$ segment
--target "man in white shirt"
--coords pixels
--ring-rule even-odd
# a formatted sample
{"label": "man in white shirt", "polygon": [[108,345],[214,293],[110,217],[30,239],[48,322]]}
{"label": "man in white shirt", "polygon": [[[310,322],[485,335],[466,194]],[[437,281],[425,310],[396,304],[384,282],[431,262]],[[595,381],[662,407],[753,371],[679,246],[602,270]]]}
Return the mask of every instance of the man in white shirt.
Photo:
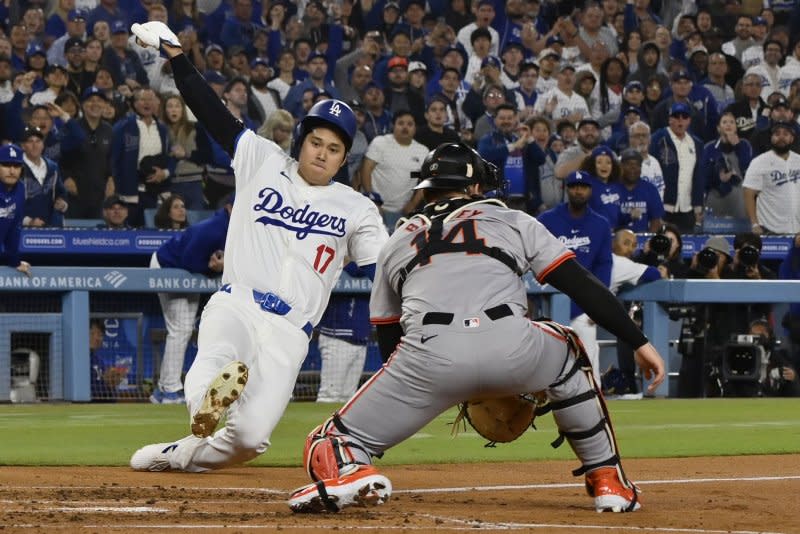
{"label": "man in white shirt", "polygon": [[789,150],[796,136],[796,125],[786,122],[775,122],[771,127],[771,150],[753,159],[746,172],[743,184],[743,192],[747,214],[752,224],[752,232],[759,234],[765,233],[794,234],[800,232],[800,155]]}
{"label": "man in white shirt", "polygon": [[492,43],[490,53],[495,56],[499,56],[499,33],[490,25],[495,17],[494,1],[490,0],[480,0],[474,10],[476,21],[469,24],[460,29],[457,35],[457,40],[464,48],[470,58],[473,54],[473,50],[471,40],[471,36],[473,31],[479,28],[484,28],[488,30],[491,35],[491,39]]}
{"label": "man in white shirt", "polygon": [[539,74],[536,86],[536,90],[540,98],[543,94],[556,87],[557,83],[557,78],[554,74],[558,71],[560,56],[553,48],[545,48],[538,54]]}
{"label": "man in white shirt", "polygon": [[664,176],[659,161],[649,153],[649,148],[651,137],[651,130],[648,124],[642,121],[637,121],[628,127],[630,147],[639,151],[643,158],[642,163],[641,178],[655,186],[663,202],[664,192]]}
{"label": "man in white shirt", "polygon": [[764,54],[764,62],[747,70],[746,74],[756,74],[760,76],[762,80],[761,98],[766,101],[773,92],[779,91],[780,87],[780,67],[779,62],[783,56],[783,45],[777,40],[770,39],[765,42],[763,46]]}
{"label": "man in white shirt", "polygon": [[429,151],[428,148],[413,139],[416,132],[416,123],[410,111],[397,111],[393,119],[393,133],[379,136],[370,143],[362,164],[362,187],[365,193],[377,193],[383,201],[382,215],[388,230],[392,232],[396,223],[402,216],[412,212],[422,198],[422,191],[412,191],[417,184],[417,180],[411,177],[411,173],[419,170]]}
{"label": "man in white shirt", "polygon": [[590,115],[585,99],[573,91],[575,80],[575,68],[569,64],[561,66],[558,76],[557,86],[538,98],[534,106],[534,113],[548,118],[554,121],[568,120],[574,124]]}
{"label": "man in white shirt", "polygon": [[734,29],[736,36],[733,40],[726,42],[722,45],[722,52],[728,55],[734,56],[737,60],[741,61],[743,52],[755,43],[751,37],[752,29],[752,20],[749,16],[741,15],[738,19]]}

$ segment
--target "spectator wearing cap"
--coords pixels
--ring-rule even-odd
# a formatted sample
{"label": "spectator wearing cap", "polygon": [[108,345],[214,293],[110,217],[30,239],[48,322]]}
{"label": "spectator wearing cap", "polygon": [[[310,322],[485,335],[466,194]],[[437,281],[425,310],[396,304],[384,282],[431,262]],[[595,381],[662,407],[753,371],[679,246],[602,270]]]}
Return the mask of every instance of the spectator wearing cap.
{"label": "spectator wearing cap", "polygon": [[426,0],[407,0],[404,6],[403,17],[403,21],[409,32],[412,42],[424,37],[426,33],[423,26],[423,20],[426,10]]}
{"label": "spectator wearing cap", "polygon": [[641,153],[637,149],[629,148],[622,151],[620,155],[621,179],[616,188],[620,194],[619,203],[621,212],[631,220],[626,227],[635,233],[648,232],[657,232],[661,229],[664,212],[663,204],[657,188],[647,181],[641,179],[642,163]]}
{"label": "spectator wearing cap", "polygon": [[508,185],[508,204],[510,208],[535,213],[541,204],[541,189],[539,181],[539,166],[545,163],[545,154],[534,141],[528,126],[519,124],[516,108],[510,103],[499,105],[494,114],[494,129],[479,139],[477,145],[478,151],[485,160],[495,164]]}
{"label": "spectator wearing cap", "polygon": [[[611,280],[612,259],[611,250],[611,227],[607,219],[590,207],[590,199],[594,194],[592,177],[583,171],[570,172],[566,178],[567,201],[539,215],[538,220],[557,238],[568,248],[574,252],[578,262],[593,274],[603,284],[608,287]],[[599,347],[597,343],[597,326],[575,303],[571,302],[570,317],[571,321],[570,325],[579,335],[587,352],[598,383],[599,383]]]}
{"label": "spectator wearing cap", "polygon": [[26,274],[30,274],[30,264],[19,259],[19,250],[20,237],[25,211],[25,189],[21,179],[23,164],[22,148],[13,144],[2,144],[0,148],[0,243],[3,251],[2,255],[6,265]]}
{"label": "spectator wearing cap", "polygon": [[525,61],[520,67],[519,84],[514,90],[515,101],[517,109],[520,110],[520,120],[526,120],[533,115],[534,107],[538,97],[538,93],[536,89],[538,78],[538,67],[532,62]]}
{"label": "spectator wearing cap", "polygon": [[[511,90],[516,89],[519,85],[519,78],[521,70],[521,65],[524,58],[524,48],[521,43],[514,41],[510,41],[505,44],[501,55],[502,63],[502,69],[500,75],[500,80],[507,89]],[[520,0],[513,0],[512,1],[517,2]]]}
{"label": "spectator wearing cap", "polygon": [[424,100],[426,95],[427,79],[427,66],[422,61],[411,61],[408,66],[409,84],[409,88],[420,96]]}
{"label": "spectator wearing cap", "polygon": [[797,123],[774,122],[771,127],[771,149],[753,159],[746,173],[743,184],[745,207],[754,233],[797,234],[800,230],[800,181],[796,179],[800,163],[800,155],[791,149],[797,138]]}
{"label": "spectator wearing cap", "polygon": [[686,55],[687,59],[687,68],[696,81],[702,81],[708,76],[709,53],[707,47],[700,45],[690,48]]}
{"label": "spectator wearing cap", "polygon": [[97,228],[102,229],[121,230],[130,229],[131,227],[128,223],[129,210],[127,204],[123,201],[119,195],[111,195],[102,202],[102,217],[104,222],[97,225]]}
{"label": "spectator wearing cap", "polygon": [[691,119],[690,129],[693,134],[706,141],[716,138],[716,126],[718,122],[717,104],[710,92],[701,85],[693,83],[690,73],[684,70],[678,70],[671,75],[671,85],[672,95],[664,99],[653,110],[650,116],[650,121],[654,130],[665,127],[671,113],[672,104],[677,103],[685,104],[690,111]]}
{"label": "spectator wearing cap", "polygon": [[158,194],[168,186],[167,182],[175,170],[166,159],[169,152],[169,135],[166,127],[155,116],[159,107],[158,97],[151,88],[137,88],[133,93],[133,113],[119,120],[113,125],[112,142],[112,173],[115,183],[115,191],[130,208],[130,223],[138,227],[144,224],[143,210],[157,207]]}
{"label": "spectator wearing cap", "polygon": [[667,126],[653,132],[649,151],[661,164],[664,176],[665,189],[663,199],[666,213],[665,220],[676,225],[684,233],[692,233],[702,225],[704,202],[704,190],[703,175],[698,163],[703,150],[703,142],[688,131],[691,118],[691,109],[687,103],[675,102],[671,107]]}
{"label": "spectator wearing cap", "polygon": [[387,64],[388,70],[388,84],[384,90],[385,102],[386,107],[392,115],[402,110],[410,110],[417,124],[424,124],[424,116],[425,102],[423,97],[417,92],[410,89],[409,85],[408,62],[406,57],[395,56],[390,59]]}
{"label": "spectator wearing cap", "polygon": [[640,108],[629,106],[620,114],[619,119],[612,129],[612,134],[604,143],[618,154],[630,146],[629,127],[636,122],[646,120],[646,116]]}
{"label": "spectator wearing cap", "polygon": [[222,25],[219,43],[227,49],[232,46],[240,46],[250,53],[253,49],[253,42],[257,27],[253,20],[253,4],[251,0],[233,0],[232,7],[231,16],[227,17]]}
{"label": "spectator wearing cap", "polygon": [[45,22],[44,35],[44,45],[49,48],[56,39],[64,35],[67,31],[67,26],[70,11],[74,8],[74,2],[67,0],[60,0],[55,3]]}
{"label": "spectator wearing cap", "polygon": [[732,40],[725,42],[722,46],[722,52],[726,54],[734,57],[741,62],[742,58],[742,54],[746,49],[755,44],[755,42],[752,38],[752,31],[753,25],[751,17],[746,15],[740,15],[737,20],[734,28],[735,36]]}
{"label": "spectator wearing cap", "polygon": [[416,129],[415,140],[425,146],[431,151],[443,143],[458,143],[460,140],[458,133],[450,127],[446,126],[448,102],[444,99],[438,96],[434,96],[427,105],[425,113],[425,123]]}
{"label": "spectator wearing cap", "polygon": [[65,65],[66,77],[67,75],[66,89],[77,95],[81,95],[85,89],[93,84],[95,76],[95,72],[90,72],[85,69],[85,53],[86,49],[83,41],[77,38],[71,38],[65,44],[65,53],[67,60]]}
{"label": "spectator wearing cap", "polygon": [[233,72],[227,62],[223,49],[219,44],[211,43],[205,47],[204,52],[206,71],[218,72],[226,80],[233,76]]}
{"label": "spectator wearing cap", "polygon": [[280,98],[277,91],[268,87],[267,85],[272,76],[272,70],[267,60],[263,58],[255,58],[250,63],[250,75],[248,91],[248,114],[259,126],[275,111],[280,109]]}
{"label": "spectator wearing cap", "polygon": [[87,17],[87,27],[94,29],[96,23],[101,21],[107,23],[110,28],[116,22],[121,22],[127,26],[130,19],[129,13],[120,7],[118,0],[99,0],[94,8],[89,13]]}
{"label": "spectator wearing cap", "polygon": [[419,171],[423,161],[429,152],[428,148],[414,140],[416,125],[413,115],[408,111],[400,111],[394,115],[392,133],[376,137],[371,141],[364,159],[361,172],[362,188],[365,193],[377,193],[383,199],[382,214],[388,230],[392,233],[397,219],[414,211],[422,198],[421,191],[412,191],[416,181],[410,177],[411,172]]}
{"label": "spectator wearing cap", "polygon": [[133,88],[148,84],[147,74],[137,53],[130,48],[129,41],[129,31],[127,23],[121,20],[117,20],[111,24],[111,33],[110,44],[103,53],[103,63],[112,73],[116,85],[125,84]]}
{"label": "spectator wearing cap", "polygon": [[735,116],[730,112],[723,112],[718,125],[719,137],[706,144],[700,160],[700,167],[707,190],[705,205],[716,216],[746,219],[747,215],[744,208],[744,199],[741,186],[742,181],[753,157],[753,150],[749,142],[738,135]]}
{"label": "spectator wearing cap", "polygon": [[46,84],[45,79],[47,69],[46,52],[42,46],[37,43],[31,43],[26,49],[26,68],[20,69],[36,73],[36,78],[33,83],[32,88],[33,93],[46,89]]}
{"label": "spectator wearing cap", "polygon": [[560,153],[555,166],[554,173],[557,179],[564,180],[570,173],[579,169],[585,157],[591,154],[600,141],[600,127],[598,122],[590,117],[582,119],[578,124],[576,143],[570,146]]}
{"label": "spectator wearing cap", "polygon": [[717,103],[717,109],[720,114],[730,105],[735,101],[735,95],[734,91],[726,81],[726,77],[728,73],[728,64],[724,54],[718,52],[714,52],[708,56],[708,62],[707,77],[699,82],[713,95]]}
{"label": "spectator wearing cap", "polygon": [[[763,126],[757,126],[754,132],[750,135],[749,140],[752,146],[754,155],[763,154],[771,149],[771,125],[777,122],[783,122],[794,123],[796,117],[789,102],[781,95],[780,97],[776,96],[772,107],[768,109],[768,122]],[[792,151],[800,153],[800,136],[795,136],[795,139],[791,147]]]}
{"label": "spectator wearing cap", "polygon": [[[66,16],[66,26],[63,31],[57,34],[55,39],[48,49],[47,54],[48,63],[66,66],[67,62],[66,55],[67,48],[66,45],[68,41],[74,43],[73,39],[77,39],[83,42],[86,38],[86,15],[84,11],[76,9],[71,9]],[[55,13],[50,18],[59,17]]]}
{"label": "spectator wearing cap", "polygon": [[781,89],[780,84],[780,72],[781,68],[779,64],[783,56],[783,46],[778,40],[770,39],[763,44],[764,58],[764,62],[747,69],[746,74],[756,74],[760,76],[762,83],[761,97],[765,100],[772,93]]}
{"label": "spectator wearing cap", "polygon": [[575,68],[567,64],[561,66],[558,76],[557,86],[539,97],[534,107],[534,113],[548,118],[554,121],[565,120],[576,123],[591,115],[585,100],[574,91],[575,77]]}
{"label": "spectator wearing cap", "polygon": [[44,149],[44,134],[37,128],[30,127],[25,130],[21,139],[21,145],[23,152],[22,158],[24,163],[22,178],[25,189],[25,215],[23,221],[23,226],[42,227],[63,227],[63,214],[67,210],[66,193],[57,163],[43,155]]}
{"label": "spectator wearing cap", "polygon": [[288,92],[286,97],[283,102],[283,108],[290,112],[297,120],[301,119],[306,115],[302,110],[302,96],[307,89],[315,89],[327,92],[334,98],[340,98],[340,94],[335,87],[326,81],[328,68],[328,64],[325,56],[317,52],[313,52],[309,57],[307,68],[308,68],[309,76],[306,80],[292,87]]}
{"label": "spectator wearing cap", "polygon": [[81,100],[82,117],[77,121],[80,128],[79,143],[62,152],[61,166],[69,207],[66,215],[71,218],[102,218],[101,207],[104,197],[112,191],[114,186],[111,169],[111,148],[113,132],[111,124],[102,119],[103,110],[109,103],[108,96],[96,87],[90,86],[83,92]]}
{"label": "spectator wearing cap", "polygon": [[42,90],[33,92],[29,100],[31,105],[45,105],[52,104],[56,98],[65,88],[67,84],[67,74],[64,67],[57,65],[51,65],[46,68],[45,75],[46,88]]}
{"label": "spectator wearing cap", "polygon": [[539,74],[536,89],[540,97],[557,86],[557,74],[560,68],[559,62],[561,57],[553,48],[546,48],[541,50],[538,56]]}
{"label": "spectator wearing cap", "polygon": [[649,115],[644,107],[645,103],[645,91],[644,84],[634,80],[626,83],[622,91],[622,96],[621,113],[624,114],[627,109],[633,107],[641,111],[642,120],[649,121]]}
{"label": "spectator wearing cap", "polygon": [[478,29],[485,29],[489,32],[490,48],[489,53],[496,56],[499,54],[499,35],[496,29],[491,26],[496,14],[493,0],[480,0],[472,7],[475,17],[475,21],[468,24],[460,29],[457,35],[457,41],[462,46],[469,56],[474,56],[473,41],[472,36],[474,31]]}

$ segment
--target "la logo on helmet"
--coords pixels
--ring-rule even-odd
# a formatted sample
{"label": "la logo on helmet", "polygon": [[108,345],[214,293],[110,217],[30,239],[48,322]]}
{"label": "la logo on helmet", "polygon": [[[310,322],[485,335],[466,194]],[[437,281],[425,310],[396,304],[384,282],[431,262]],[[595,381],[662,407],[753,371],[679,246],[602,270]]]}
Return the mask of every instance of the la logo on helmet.
{"label": "la logo on helmet", "polygon": [[331,106],[329,110],[329,114],[339,117],[340,113],[341,113],[341,109],[338,103],[339,102],[334,102],[332,106]]}

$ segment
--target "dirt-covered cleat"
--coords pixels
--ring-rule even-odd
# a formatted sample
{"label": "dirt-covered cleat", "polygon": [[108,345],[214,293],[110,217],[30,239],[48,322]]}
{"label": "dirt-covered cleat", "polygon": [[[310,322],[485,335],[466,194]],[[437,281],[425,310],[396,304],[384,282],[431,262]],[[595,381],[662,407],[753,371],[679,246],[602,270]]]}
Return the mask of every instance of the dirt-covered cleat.
{"label": "dirt-covered cleat", "polygon": [[151,471],[155,472],[166,471],[173,469],[168,456],[180,445],[177,443],[158,443],[144,446],[136,451],[131,458],[130,463],[131,468],[137,471]]}
{"label": "dirt-covered cleat", "polygon": [[631,512],[641,508],[636,487],[630,482],[622,483],[619,472],[616,467],[602,467],[586,474],[586,489],[588,494],[594,498],[596,512]]}
{"label": "dirt-covered cleat", "polygon": [[240,397],[248,379],[248,368],[243,362],[233,361],[225,366],[220,373],[210,384],[200,408],[193,417],[191,429],[193,435],[201,438],[211,436],[230,405]]}
{"label": "dirt-covered cleat", "polygon": [[334,513],[351,506],[370,507],[385,503],[391,497],[392,485],[388,478],[378,473],[374,466],[361,466],[352,473],[335,478],[321,480],[302,487],[293,492],[288,503],[293,512],[300,513]]}

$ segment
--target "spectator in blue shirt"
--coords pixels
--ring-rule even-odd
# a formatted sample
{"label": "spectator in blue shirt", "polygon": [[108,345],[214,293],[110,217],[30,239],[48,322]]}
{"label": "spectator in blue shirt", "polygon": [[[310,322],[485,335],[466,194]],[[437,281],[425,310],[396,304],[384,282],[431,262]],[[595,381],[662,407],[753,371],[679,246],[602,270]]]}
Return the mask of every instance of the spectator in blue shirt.
{"label": "spectator in blue shirt", "polygon": [[19,146],[12,144],[0,145],[0,251],[7,265],[29,275],[30,271],[30,264],[20,260],[18,251],[25,203],[25,193],[24,186],[20,179],[23,166],[23,152]]}
{"label": "spectator in blue shirt", "polygon": [[63,226],[63,214],[67,210],[66,193],[59,168],[57,163],[43,155],[44,147],[44,133],[36,127],[29,127],[24,132],[21,141],[23,152],[23,179],[26,195],[24,225],[35,227],[54,226],[58,227]]}
{"label": "spectator in blue shirt", "polygon": [[[569,174],[566,179],[568,201],[541,214],[538,219],[545,227],[576,255],[576,260],[606,286],[610,286],[612,265],[611,244],[611,228],[606,218],[599,214],[589,207],[589,200],[593,193],[593,179],[587,172],[577,171]],[[599,364],[599,347],[597,343],[597,325],[572,301],[571,306],[571,326],[579,335],[588,353],[597,382],[600,383]]]}
{"label": "spectator in blue shirt", "polygon": [[637,149],[629,148],[622,152],[620,159],[622,175],[621,183],[617,187],[620,194],[620,210],[631,220],[626,227],[636,233],[649,232],[657,232],[661,228],[664,211],[662,202],[655,186],[641,178],[642,163],[643,159],[641,154]]}

